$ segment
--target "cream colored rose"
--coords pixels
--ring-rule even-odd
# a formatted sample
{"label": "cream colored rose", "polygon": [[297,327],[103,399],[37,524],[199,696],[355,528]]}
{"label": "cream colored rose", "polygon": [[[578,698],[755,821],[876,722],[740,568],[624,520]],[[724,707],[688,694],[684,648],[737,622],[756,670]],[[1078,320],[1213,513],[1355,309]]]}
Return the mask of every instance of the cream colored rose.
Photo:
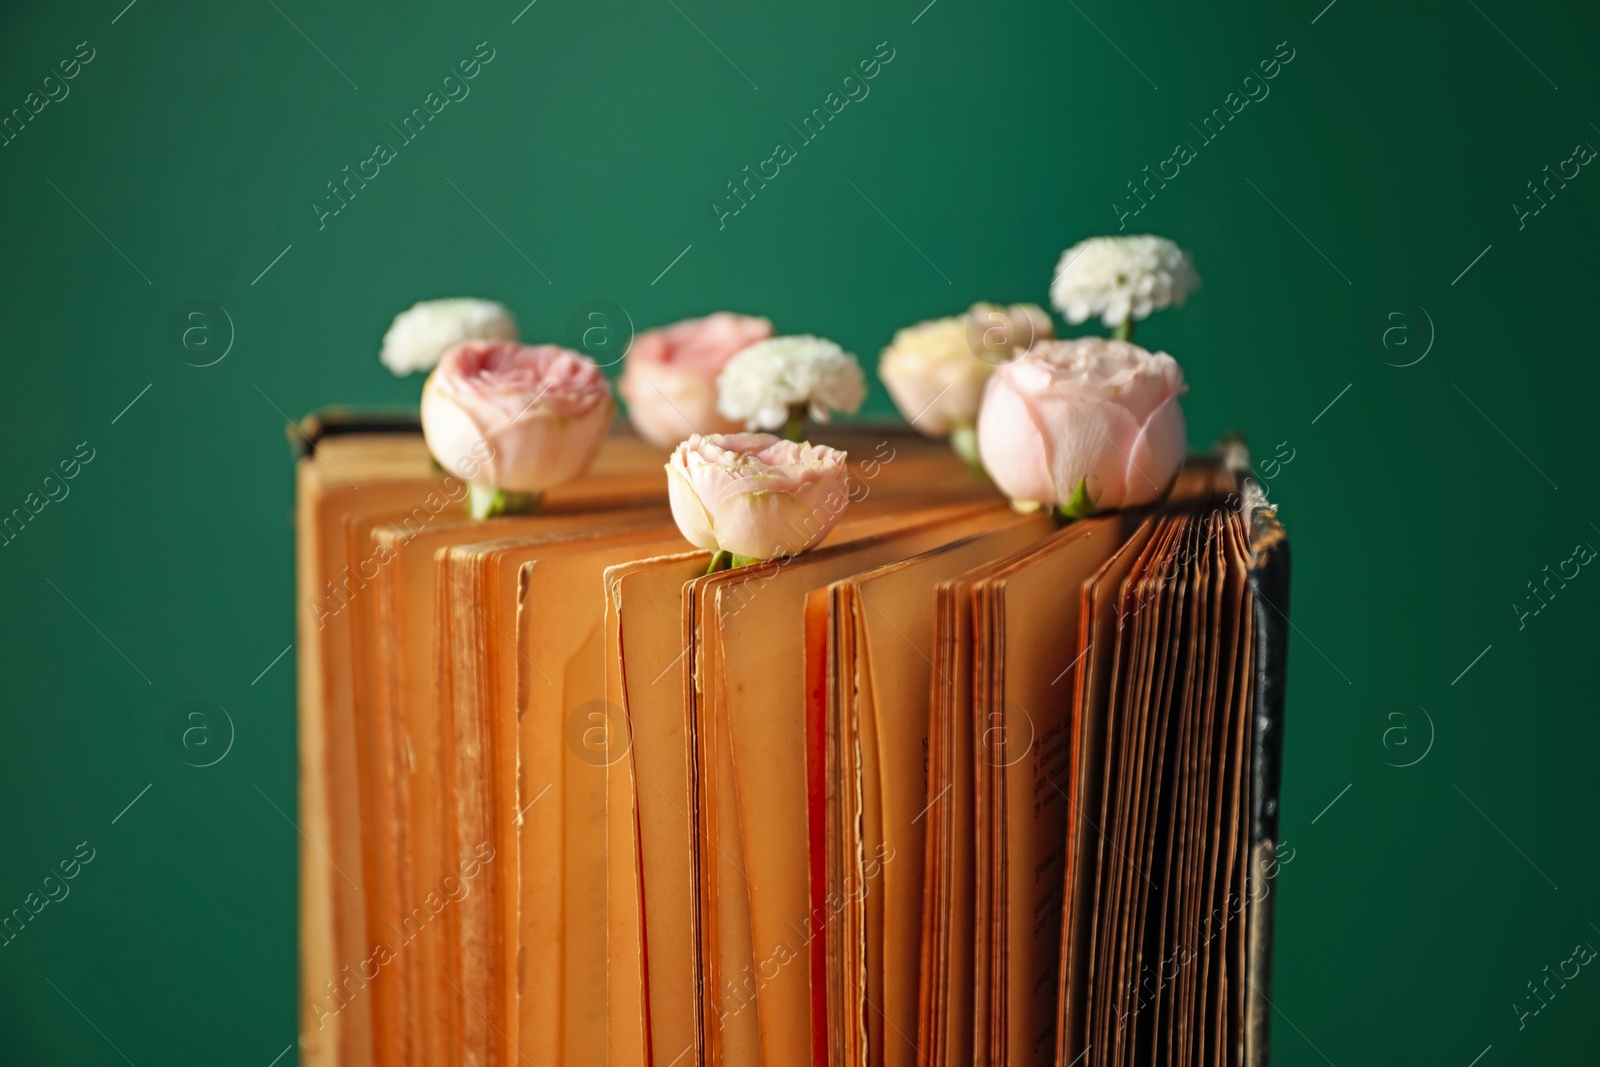
{"label": "cream colored rose", "polygon": [[732,358],[744,348],[772,336],[772,323],[763,318],[721,312],[640,333],[631,344],[618,388],[627,403],[629,420],[644,439],[668,448],[695,434],[735,433],[742,424],[717,412],[717,377]]}
{"label": "cream colored rose", "polygon": [[575,478],[590,465],[601,445],[615,409],[606,377],[589,358],[554,345],[524,346],[512,341],[469,341],[448,350],[424,386],[421,409],[424,438],[438,463],[479,488],[534,494]]}
{"label": "cream colored rose", "polygon": [[1066,506],[1082,484],[1095,511],[1128,508],[1155,501],[1166,492],[1184,460],[1187,430],[1178,398],[1186,389],[1181,369],[1171,355],[1151,352],[1128,342],[1093,337],[1039,344],[1018,359],[997,369],[987,387],[978,422],[978,443],[984,465],[997,485],[1012,499]]}
{"label": "cream colored rose", "polygon": [[758,561],[795,555],[819,543],[831,530],[848,503],[846,453],[828,447],[787,441],[770,434],[747,433],[709,436],[693,435],[675,449],[667,466],[671,512],[682,534],[696,546]]}
{"label": "cream colored rose", "polygon": [[995,366],[1009,360],[1036,341],[1054,336],[1049,316],[1033,305],[1018,305],[1008,308],[991,304],[977,304],[964,316],[936,319],[900,329],[880,357],[878,373],[903,416],[924,436],[944,438],[957,428],[975,423],[985,386]]}

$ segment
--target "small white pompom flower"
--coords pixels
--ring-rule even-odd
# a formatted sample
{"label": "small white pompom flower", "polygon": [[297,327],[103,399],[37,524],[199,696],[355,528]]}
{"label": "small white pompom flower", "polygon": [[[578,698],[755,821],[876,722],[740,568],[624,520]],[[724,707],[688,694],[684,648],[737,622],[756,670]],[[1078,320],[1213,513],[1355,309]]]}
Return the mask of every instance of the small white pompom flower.
{"label": "small white pompom flower", "polygon": [[1107,328],[1116,328],[1131,319],[1144,319],[1151,313],[1171,305],[1183,306],[1189,294],[1199,288],[1200,280],[1189,254],[1169,239],[1150,235],[1091,237],[1064,251],[1051,286],[1051,301],[1072,324],[1079,324],[1098,314]]}
{"label": "small white pompom flower", "polygon": [[818,422],[827,422],[830,411],[857,412],[866,395],[865,378],[856,357],[828,339],[803,335],[768,339],[745,348],[731,360],[718,377],[718,410],[726,417],[744,422],[748,430],[775,430],[784,427],[796,411],[802,409]]}
{"label": "small white pompom flower", "polygon": [[468,298],[455,298],[420,302],[396,317],[383,338],[380,360],[395,375],[402,376],[421,370],[432,370],[446,350],[465,340],[518,340],[517,324],[510,312],[498,302]]}

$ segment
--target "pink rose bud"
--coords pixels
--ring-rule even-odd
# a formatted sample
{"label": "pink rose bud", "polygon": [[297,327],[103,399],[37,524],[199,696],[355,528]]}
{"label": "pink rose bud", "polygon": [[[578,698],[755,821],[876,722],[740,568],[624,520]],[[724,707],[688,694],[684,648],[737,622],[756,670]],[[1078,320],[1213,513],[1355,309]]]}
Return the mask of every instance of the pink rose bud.
{"label": "pink rose bud", "polygon": [[736,432],[741,424],[717,413],[717,378],[730,359],[741,350],[773,335],[772,323],[764,318],[722,312],[639,333],[630,347],[618,388],[627,403],[629,419],[642,437],[666,448],[677,444],[695,433],[712,434]]}
{"label": "pink rose bud", "polygon": [[440,464],[473,485],[496,490],[536,494],[581,475],[597,454],[614,412],[609,385],[600,369],[584,355],[553,345],[524,346],[514,341],[467,341],[450,348],[425,383],[421,406],[423,433],[429,449]]}
{"label": "pink rose bud", "polygon": [[1081,483],[1096,511],[1126,508],[1153,502],[1165,493],[1184,461],[1187,429],[1178,398],[1187,389],[1177,362],[1165,353],[1153,354],[1130,342],[1091,337],[1038,344],[1017,360],[997,368],[987,387],[978,422],[978,442],[983,464],[1001,490],[1014,499],[1056,506],[1069,504]]}
{"label": "pink rose bud", "polygon": [[744,433],[707,436],[693,435],[676,447],[667,466],[671,511],[680,530],[697,547],[760,560],[796,555],[817,544],[829,533],[848,503],[846,453],[824,446],[791,442],[770,434]]}

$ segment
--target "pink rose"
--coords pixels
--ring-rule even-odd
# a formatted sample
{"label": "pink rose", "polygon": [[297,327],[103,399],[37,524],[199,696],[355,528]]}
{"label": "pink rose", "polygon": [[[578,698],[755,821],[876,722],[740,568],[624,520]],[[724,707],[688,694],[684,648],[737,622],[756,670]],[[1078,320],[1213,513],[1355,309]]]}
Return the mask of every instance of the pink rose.
{"label": "pink rose", "polygon": [[447,351],[425,384],[421,407],[424,438],[438,462],[477,487],[535,494],[582,474],[597,454],[614,412],[609,385],[599,368],[585,356],[553,345],[524,346],[512,340],[463,341]]}
{"label": "pink rose", "polygon": [[628,405],[629,418],[640,435],[655,444],[671,447],[695,433],[718,434],[738,431],[740,424],[717,413],[717,378],[729,360],[743,348],[772,336],[773,328],[768,319],[723,312],[639,333],[629,350],[619,389]]}
{"label": "pink rose", "polygon": [[846,453],[822,446],[787,441],[770,434],[742,433],[710,436],[692,435],[675,449],[667,466],[670,504],[675,521],[686,538],[698,547],[756,560],[795,555],[815,545],[827,535],[848,503]]}
{"label": "pink rose", "polygon": [[1186,426],[1178,398],[1187,388],[1176,360],[1164,353],[1153,354],[1127,341],[1092,338],[1038,343],[1023,356],[998,368],[987,386],[978,422],[978,443],[983,463],[999,487],[1012,499],[1066,505],[1082,482],[1096,511],[1132,507],[1160,499],[1181,467],[1186,452]]}

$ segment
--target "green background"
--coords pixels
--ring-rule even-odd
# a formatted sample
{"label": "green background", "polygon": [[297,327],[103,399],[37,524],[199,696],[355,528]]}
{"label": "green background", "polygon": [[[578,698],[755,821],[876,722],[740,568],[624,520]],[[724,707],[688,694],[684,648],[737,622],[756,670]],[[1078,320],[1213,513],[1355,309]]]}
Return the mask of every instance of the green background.
{"label": "green background", "polygon": [[[1239,426],[1266,458],[1282,440],[1295,455],[1268,483],[1293,539],[1295,570],[1283,832],[1294,854],[1277,881],[1277,1063],[1593,1064],[1600,1055],[1600,975],[1589,966],[1535,1016],[1526,984],[1600,937],[1595,782],[1599,576],[1586,569],[1520,629],[1513,603],[1584,541],[1597,546],[1594,291],[1600,177],[1586,167],[1535,216],[1517,219],[1526,184],[1599,137],[1593,6],[1465,0],[1399,8],[1360,0],[1228,4],[716,3],[700,0],[314,4],[296,0],[212,4],[101,0],[0,14],[0,109],[16,108],[84,40],[95,57],[0,155],[7,416],[0,428],[0,511],[19,506],[84,441],[95,458],[0,554],[5,711],[0,763],[0,910],[15,908],[84,840],[96,857],[0,954],[0,1062],[269,1065],[295,1038],[295,652],[263,671],[293,639],[292,465],[283,422],[317,407],[413,405],[421,379],[393,379],[375,357],[392,315],[419,298],[472,294],[506,301],[529,338],[563,340],[573,311],[593,299],[620,305],[642,327],[722,308],[770,315],[781,330],[831,336],[870,360],[896,327],[986,299],[1043,301],[1060,250],[1082,237],[1115,231],[1127,184],[1188,140],[1197,154],[1127,227],[1169,235],[1194,252],[1204,290],[1139,330],[1185,366],[1192,447]],[[758,163],[882,41],[895,53],[868,88],[722,229],[709,205],[744,166]],[[319,227],[313,204],[484,40],[495,58],[342,212]],[[175,758],[167,723],[190,700],[221,704],[237,729],[228,757],[204,769]],[[166,341],[168,318],[191,299],[224,307],[237,336],[222,362],[194,368]],[[1283,43],[1295,57],[1214,141],[1192,130]],[[877,387],[868,414],[893,412]]]}

